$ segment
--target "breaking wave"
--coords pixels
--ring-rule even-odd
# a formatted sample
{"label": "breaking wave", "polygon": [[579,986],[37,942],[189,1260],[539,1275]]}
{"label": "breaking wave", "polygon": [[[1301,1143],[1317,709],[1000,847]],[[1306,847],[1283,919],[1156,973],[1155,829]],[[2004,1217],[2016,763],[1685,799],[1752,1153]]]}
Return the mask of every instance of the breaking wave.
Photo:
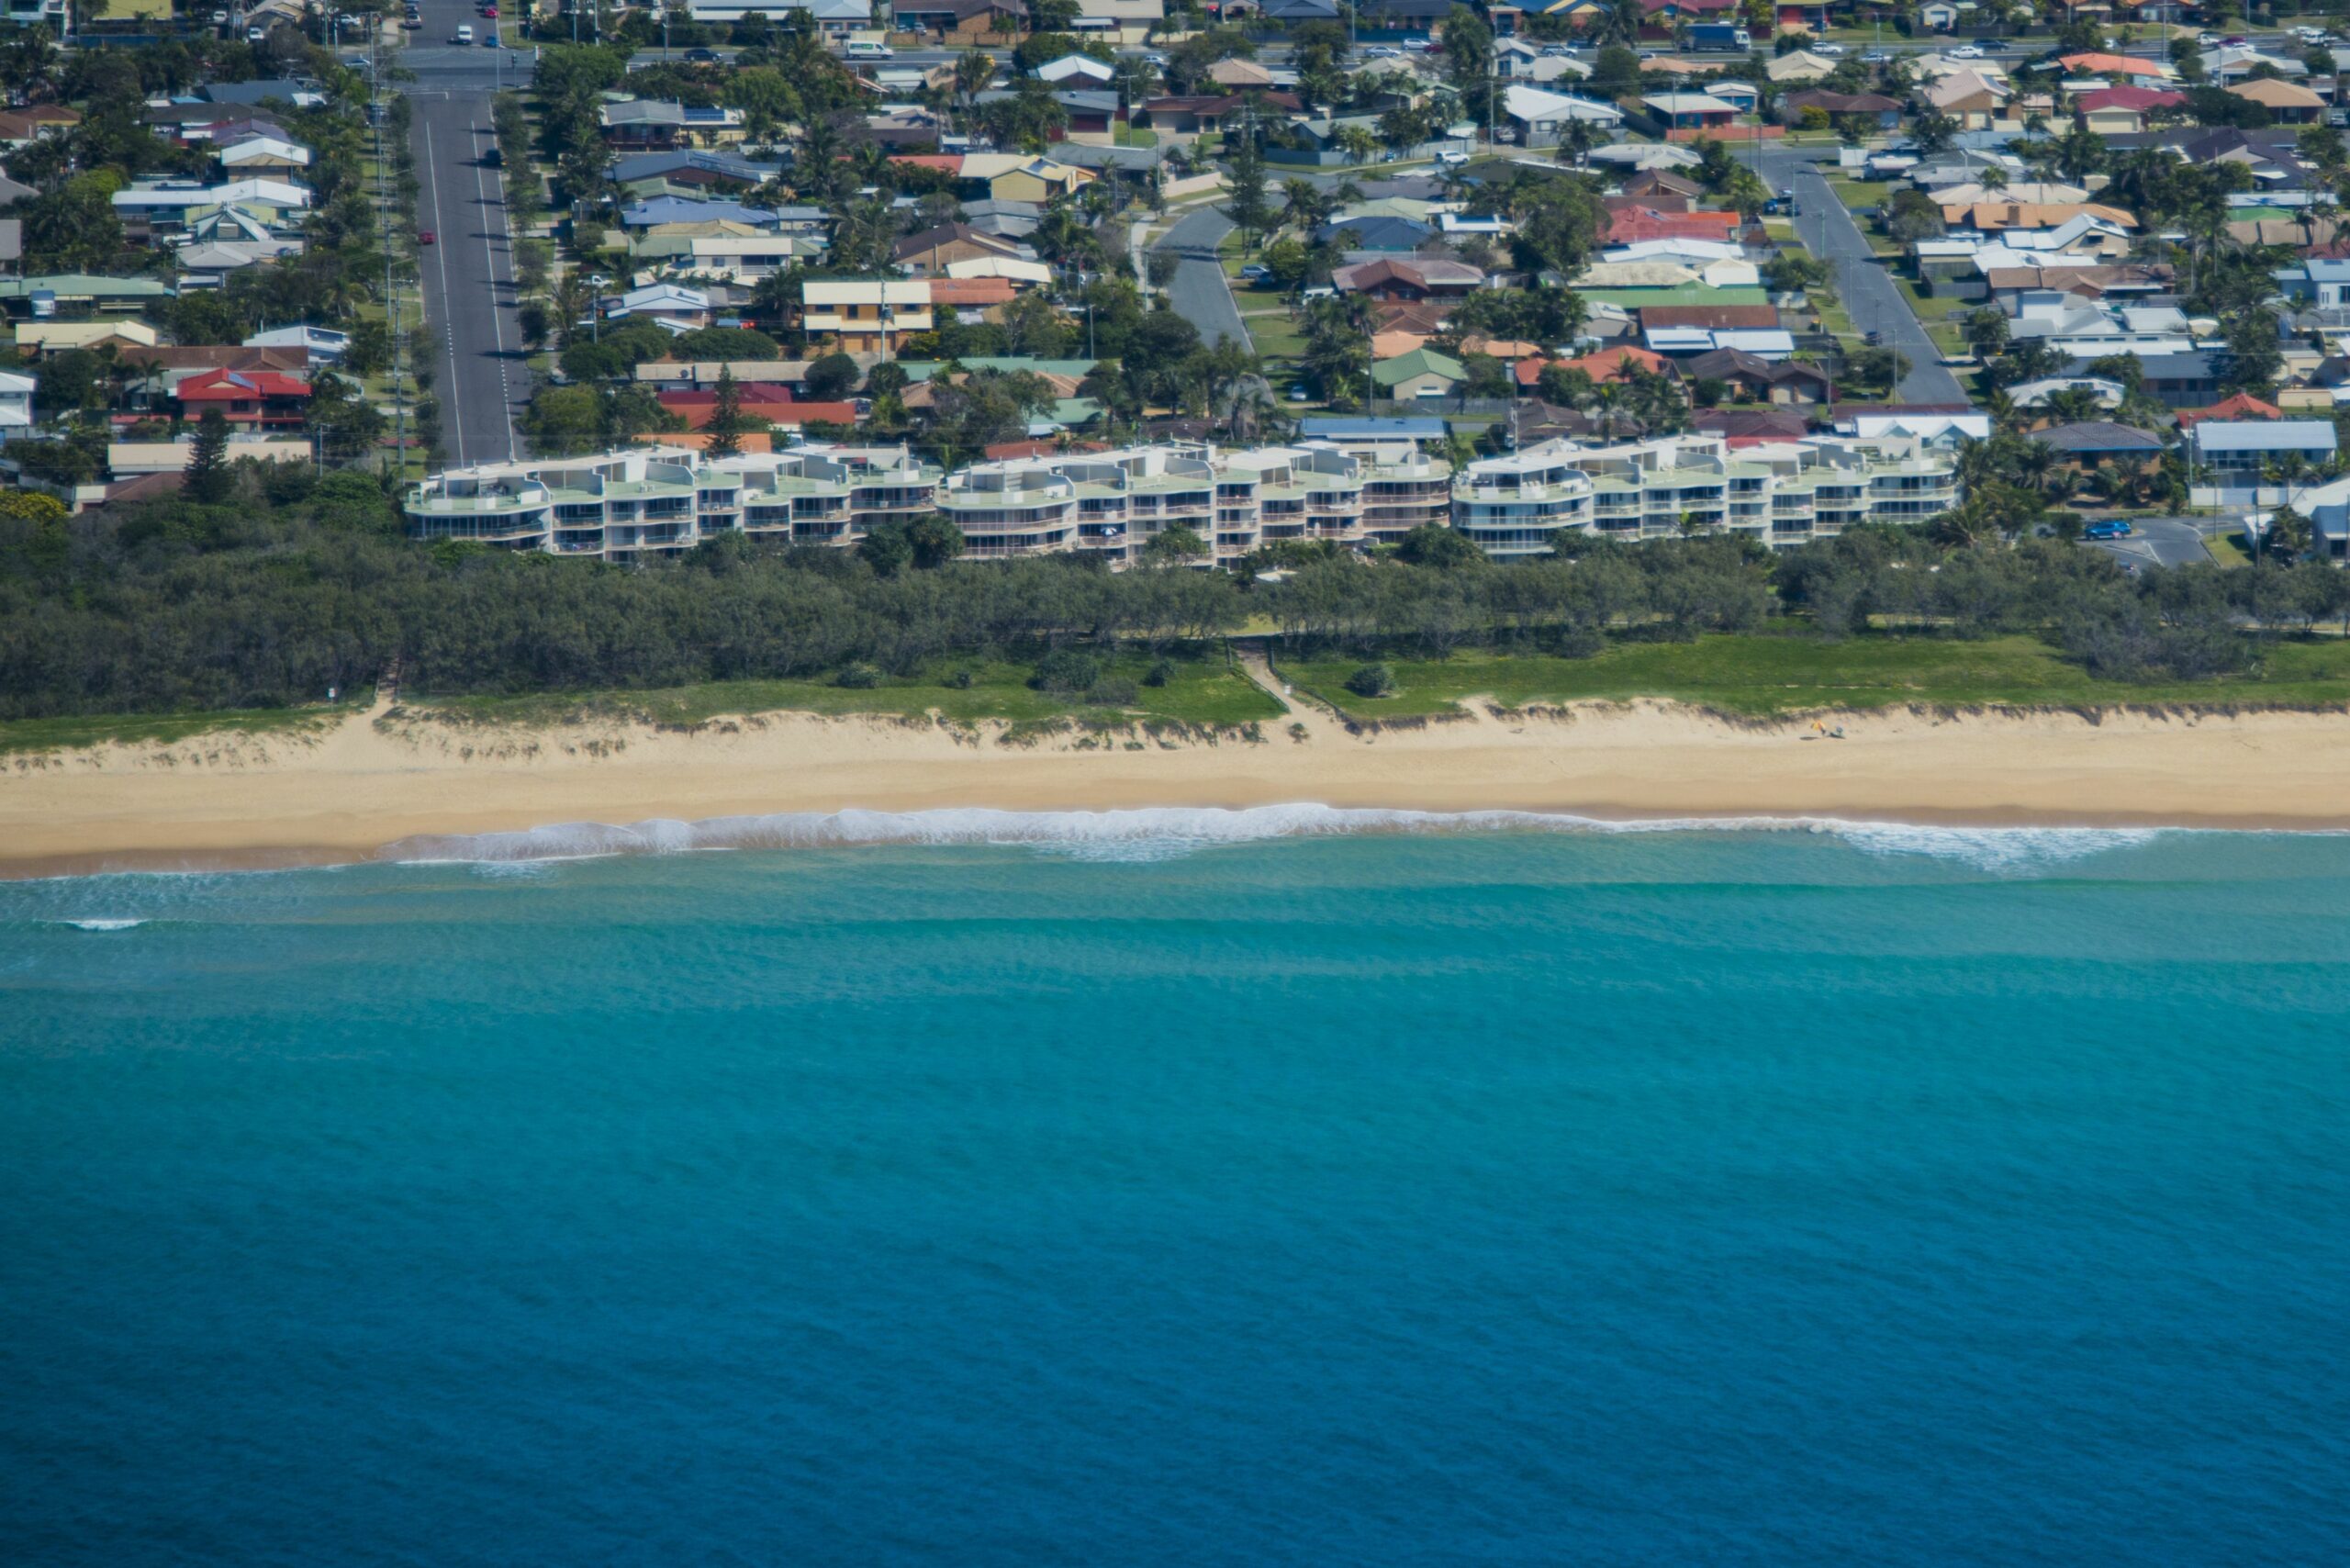
{"label": "breaking wave", "polygon": [[1146,861],[1169,858],[1212,848],[1295,837],[1465,833],[1651,834],[1664,833],[1802,833],[1833,836],[1869,855],[1927,857],[1995,871],[2057,865],[2148,842],[2172,829],[2081,827],[1950,827],[1815,817],[1753,817],[1612,820],[1566,813],[1506,811],[1442,812],[1298,803],[1248,808],[1157,808],[1089,812],[1023,812],[971,808],[901,812],[854,810],[716,818],[695,822],[658,819],[626,824],[569,823],[507,833],[411,838],[386,847],[381,857],[397,862],[507,865],[624,855],[895,845],[1017,846],[1093,861]]}

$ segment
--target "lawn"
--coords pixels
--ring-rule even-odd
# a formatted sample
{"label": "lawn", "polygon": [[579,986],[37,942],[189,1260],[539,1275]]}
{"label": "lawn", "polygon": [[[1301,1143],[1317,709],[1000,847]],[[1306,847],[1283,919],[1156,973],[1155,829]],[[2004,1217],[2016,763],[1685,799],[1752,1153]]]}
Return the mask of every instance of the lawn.
{"label": "lawn", "polygon": [[1113,131],[1113,144],[1122,147],[1156,147],[1158,143],[1157,131],[1148,129],[1133,127],[1123,122],[1116,125]]}
{"label": "lawn", "polygon": [[136,715],[91,715],[0,721],[0,754],[65,750],[106,744],[170,744],[206,734],[292,733],[323,727],[352,712],[363,711],[363,704],[341,704],[319,707]]}
{"label": "lawn", "polygon": [[1753,717],[1914,703],[1941,706],[2087,706],[2161,703],[2310,706],[2350,704],[2350,642],[2326,637],[2270,644],[2259,674],[2202,682],[2141,685],[2098,679],[2061,659],[2037,637],[2011,636],[1972,641],[1868,635],[1834,643],[1800,635],[1707,636],[1694,644],[1619,644],[1589,659],[1465,654],[1446,661],[1387,661],[1397,683],[1393,696],[1365,700],[1347,690],[1343,682],[1363,661],[1352,658],[1282,659],[1280,671],[1299,688],[1357,718],[1410,717],[1447,711],[1466,697],[1484,696],[1511,707],[1541,701],[1662,698]]}
{"label": "lawn", "polygon": [[[1280,706],[1216,653],[1172,659],[1172,677],[1160,688],[1142,684],[1153,661],[1140,653],[1117,653],[1102,659],[1105,676],[1134,683],[1133,702],[1101,706],[1035,690],[1027,683],[1034,670],[1026,664],[950,658],[934,661],[911,678],[886,677],[873,689],[847,689],[827,678],[726,681],[648,690],[416,700],[411,706],[463,722],[543,724],[599,718],[638,719],[660,724],[695,726],[720,717],[789,711],[832,715],[874,714],[922,718],[933,713],[961,725],[994,720],[1026,725],[1069,718],[1089,724],[1143,722],[1235,728],[1280,717]],[[960,670],[973,677],[968,688],[946,684]]]}
{"label": "lawn", "polygon": [[1898,186],[1893,182],[1860,181],[1830,176],[1828,183],[1848,211],[1854,213],[1856,221],[1861,221],[1858,216],[1860,209],[1882,206]]}

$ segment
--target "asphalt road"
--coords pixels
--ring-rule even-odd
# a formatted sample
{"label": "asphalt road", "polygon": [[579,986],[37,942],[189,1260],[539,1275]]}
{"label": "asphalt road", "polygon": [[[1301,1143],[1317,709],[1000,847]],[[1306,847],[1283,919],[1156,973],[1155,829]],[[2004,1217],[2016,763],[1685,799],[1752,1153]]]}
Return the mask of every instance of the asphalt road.
{"label": "asphalt road", "polygon": [[420,180],[418,228],[435,231],[436,244],[420,249],[428,335],[418,350],[419,362],[431,364],[444,452],[456,466],[516,458],[523,454],[515,421],[531,391],[519,328],[512,254],[500,171],[482,166],[481,157],[493,145],[491,99],[496,88],[527,80],[529,53],[446,45],[461,21],[481,31],[487,27],[462,0],[423,0],[425,26],[400,61],[419,80],[406,89],[414,107],[412,136]]}
{"label": "asphalt road", "polygon": [[2086,548],[2103,550],[2124,562],[2172,566],[2208,563],[2211,557],[2205,543],[2205,535],[2193,519],[2139,519],[2133,521],[2132,535],[2126,539],[2083,542]]}
{"label": "asphalt road", "polygon": [[1182,258],[1168,289],[1171,308],[1197,329],[1203,342],[1212,345],[1226,336],[1243,346],[1253,346],[1217,256],[1216,246],[1235,227],[1220,209],[1203,206],[1173,224],[1152,249],[1171,252]]}
{"label": "asphalt road", "polygon": [[1968,404],[1971,400],[1956,378],[1938,363],[1941,351],[1930,341],[1908,303],[1830,185],[1820,165],[1805,155],[1782,148],[1759,154],[1764,181],[1775,189],[1793,187],[1797,202],[1796,231],[1815,256],[1829,261],[1835,271],[1839,295],[1857,330],[1874,331],[1908,359],[1912,367],[1898,386],[1900,402]]}

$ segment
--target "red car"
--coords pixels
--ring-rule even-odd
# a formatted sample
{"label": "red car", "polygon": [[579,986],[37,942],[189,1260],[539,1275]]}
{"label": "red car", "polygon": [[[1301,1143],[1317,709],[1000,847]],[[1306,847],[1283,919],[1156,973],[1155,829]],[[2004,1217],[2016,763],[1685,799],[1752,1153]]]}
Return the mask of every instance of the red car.
{"label": "red car", "polygon": [[435,231],[431,230],[420,230],[418,233],[418,243],[421,246],[428,246],[435,244],[437,237]]}
{"label": "red car", "polygon": [[498,16],[498,6],[494,4],[482,6],[479,14],[486,19],[496,19]]}

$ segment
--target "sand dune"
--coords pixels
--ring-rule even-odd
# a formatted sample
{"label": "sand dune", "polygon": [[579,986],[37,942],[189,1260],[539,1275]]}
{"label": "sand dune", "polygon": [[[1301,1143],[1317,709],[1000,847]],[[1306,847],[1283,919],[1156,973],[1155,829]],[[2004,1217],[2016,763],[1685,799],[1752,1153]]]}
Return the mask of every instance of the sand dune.
{"label": "sand dune", "polygon": [[610,723],[487,732],[391,711],[352,717],[314,736],[205,736],[168,745],[109,746],[0,761],[0,870],[20,874],[117,868],[272,864],[367,858],[398,840],[585,821],[616,823],[867,808],[894,812],[970,805],[1037,811],[1297,803],[1453,811],[1505,808],[1621,816],[1819,815],[1940,823],[2350,827],[2350,714],[1885,714],[1841,718],[1844,739],[1815,738],[1812,722],[1744,726],[1668,703],[1580,704],[1541,714],[1498,713],[1483,704],[1458,720],[1360,735],[1312,711],[1265,727],[1263,740],[1164,742],[1136,733],[1007,745],[1001,731],[779,713],[720,722],[688,733]]}

